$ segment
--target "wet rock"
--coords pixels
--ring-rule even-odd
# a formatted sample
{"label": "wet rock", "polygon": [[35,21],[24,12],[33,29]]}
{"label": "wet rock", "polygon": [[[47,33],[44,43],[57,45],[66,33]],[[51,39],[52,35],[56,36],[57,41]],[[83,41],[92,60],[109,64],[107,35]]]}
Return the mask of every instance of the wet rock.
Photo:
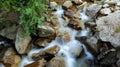
{"label": "wet rock", "polygon": [[78,19],[73,19],[75,18],[71,19],[70,20],[70,21],[68,25],[69,26],[73,28],[73,29],[77,29],[78,30],[82,28],[84,28],[84,23],[83,23]]}
{"label": "wet rock", "polygon": [[16,53],[12,48],[8,48],[5,53],[2,60],[3,60],[3,62],[5,66],[6,67],[10,67],[8,66],[13,67],[17,67],[19,63],[21,60],[20,56],[16,54]]}
{"label": "wet rock", "polygon": [[38,39],[33,43],[37,46],[44,47],[48,45],[48,42],[47,41],[49,40],[45,39],[39,38],[41,39]]}
{"label": "wet rock", "polygon": [[50,2],[50,7],[53,9],[57,9],[58,5],[56,2]]}
{"label": "wet rock", "polygon": [[117,66],[120,67],[120,58],[117,62]]}
{"label": "wet rock", "polygon": [[43,58],[42,60],[36,61],[30,64],[23,66],[26,67],[45,67],[46,63],[46,62]]}
{"label": "wet rock", "polygon": [[65,1],[63,4],[64,7],[69,8],[74,5],[72,3],[71,1]]}
{"label": "wet rock", "polygon": [[31,36],[29,36],[21,35],[20,29],[17,33],[16,39],[15,42],[15,47],[18,53],[21,54],[25,54],[30,50],[31,44],[31,40],[32,40]]}
{"label": "wet rock", "polygon": [[49,61],[46,67],[66,67],[65,64],[65,60],[61,57],[55,57]]}
{"label": "wet rock", "polygon": [[88,5],[86,12],[86,14],[92,18],[95,17],[98,12],[102,7],[101,5],[93,4],[89,6]]}
{"label": "wet rock", "polygon": [[76,11],[76,9],[74,7],[73,9],[69,9],[64,12],[65,16],[67,16],[69,18],[74,18],[72,17],[80,19],[81,17],[80,13]]}
{"label": "wet rock", "polygon": [[70,18],[74,17],[74,11],[69,9],[68,10],[64,12],[65,16],[68,16],[66,17]]}
{"label": "wet rock", "polygon": [[104,52],[101,52],[97,57],[98,63],[101,65],[110,66],[114,65],[117,61],[115,49],[111,49]]}
{"label": "wet rock", "polygon": [[47,53],[53,54],[57,54],[57,53],[60,49],[60,47],[56,45],[51,47],[45,48],[44,52],[45,51]]}
{"label": "wet rock", "polygon": [[62,37],[65,41],[69,41],[70,40],[70,36],[71,34],[70,33],[72,32],[71,29],[67,28],[59,28],[57,31],[57,36]]}
{"label": "wet rock", "polygon": [[106,41],[111,42],[114,47],[116,47],[120,46],[120,22],[119,24],[120,20],[119,18],[120,16],[120,12],[118,11],[119,12],[115,12],[107,16],[102,17],[97,20],[96,19],[97,28],[99,32],[99,34],[98,34],[100,38],[102,41]]}
{"label": "wet rock", "polygon": [[4,36],[10,39],[15,40],[18,27],[19,26],[13,26],[11,27],[10,27],[6,28],[8,27],[5,28],[0,31],[0,35]]}
{"label": "wet rock", "polygon": [[100,13],[104,15],[107,15],[111,13],[112,12],[110,8],[104,8],[100,10]]}
{"label": "wet rock", "polygon": [[50,2],[56,2],[60,5],[61,5],[67,0],[50,0]]}
{"label": "wet rock", "polygon": [[118,0],[105,0],[104,3],[111,4],[115,4],[120,1]]}
{"label": "wet rock", "polygon": [[56,30],[54,28],[47,25],[38,25],[38,33],[39,37],[49,37],[47,38],[51,37],[54,37],[56,33]]}
{"label": "wet rock", "polygon": [[53,46],[51,47],[45,48],[45,49],[38,52],[37,53],[33,53],[30,57],[34,60],[39,60],[43,59],[43,58],[48,60],[52,58],[52,56],[53,58],[55,54],[56,55],[60,48],[57,46]]}
{"label": "wet rock", "polygon": [[81,0],[73,0],[71,1],[78,5],[83,3],[83,1]]}
{"label": "wet rock", "polygon": [[78,40],[86,46],[90,52],[94,55],[96,54],[97,51],[98,53],[98,44],[97,46],[98,39],[94,37],[91,37],[89,38],[85,36],[81,36],[83,37],[76,37],[77,41]]}

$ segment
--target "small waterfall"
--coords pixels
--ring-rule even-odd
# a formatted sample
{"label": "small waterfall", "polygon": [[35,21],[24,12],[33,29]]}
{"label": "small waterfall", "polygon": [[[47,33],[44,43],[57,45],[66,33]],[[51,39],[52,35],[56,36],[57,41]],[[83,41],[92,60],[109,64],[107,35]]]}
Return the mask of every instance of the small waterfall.
{"label": "small waterfall", "polygon": [[[60,27],[58,27],[59,30],[66,31],[71,31],[69,32],[70,40],[66,41],[61,37],[57,36],[56,39],[49,43],[49,45],[43,49],[35,49],[31,50],[28,54],[29,58],[32,54],[32,53],[36,53],[40,51],[41,50],[43,50],[51,47],[55,45],[59,46],[60,48],[60,49],[57,55],[62,57],[64,58],[66,63],[66,67],[84,67],[81,65],[77,65],[80,64],[83,62],[84,62],[84,60],[88,59],[92,59],[92,61],[94,57],[92,55],[87,49],[85,45],[81,43],[77,40],[75,38],[76,36],[79,32],[76,30],[70,28],[66,25],[67,26],[64,26],[64,22],[67,22],[63,19],[62,18],[63,13],[64,15],[64,11],[61,6],[58,6],[57,11],[53,12],[54,15],[56,15],[60,24]],[[81,51],[81,48],[83,48],[84,52],[86,55],[87,56],[83,58],[85,59],[80,59],[81,62],[77,64],[76,57],[75,53],[76,54],[77,52],[75,51]],[[34,62],[35,61],[30,60],[28,57],[24,56],[21,58],[23,58],[22,63],[21,61],[20,67],[22,67],[27,64]],[[86,9],[84,8],[82,12],[80,11],[81,16],[82,14],[82,21],[84,22],[88,20],[89,18],[90,17],[86,16],[85,11]],[[89,32],[89,28],[88,28],[81,30],[81,34],[80,32],[79,36],[87,36]]]}

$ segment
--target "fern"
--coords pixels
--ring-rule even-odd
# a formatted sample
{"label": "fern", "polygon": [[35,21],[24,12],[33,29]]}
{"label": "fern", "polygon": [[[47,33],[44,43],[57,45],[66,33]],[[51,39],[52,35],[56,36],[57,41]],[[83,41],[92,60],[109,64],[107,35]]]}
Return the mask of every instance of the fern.
{"label": "fern", "polygon": [[45,14],[46,9],[47,11],[47,7],[44,3],[47,1],[45,0],[1,0],[0,5],[1,3],[0,7],[2,8],[3,11],[3,9],[7,11],[15,11],[20,13],[19,21],[18,21],[21,26],[22,30],[22,34],[27,35],[34,34],[35,36],[36,32],[36,25],[38,24],[42,24],[43,20],[49,16]]}

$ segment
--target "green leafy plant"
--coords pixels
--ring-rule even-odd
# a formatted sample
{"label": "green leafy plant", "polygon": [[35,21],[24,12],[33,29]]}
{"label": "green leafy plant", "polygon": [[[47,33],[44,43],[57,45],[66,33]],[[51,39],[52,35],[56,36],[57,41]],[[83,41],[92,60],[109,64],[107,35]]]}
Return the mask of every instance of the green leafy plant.
{"label": "green leafy plant", "polygon": [[9,12],[10,11],[14,11],[19,12],[20,15],[19,20],[20,21],[18,21],[21,26],[22,30],[22,33],[25,35],[35,34],[36,32],[36,26],[37,24],[41,24],[45,19],[46,18],[49,16],[45,14],[46,9],[47,11],[47,6],[45,4],[46,0],[1,0],[0,5],[1,3],[0,8],[3,10],[5,10]]}

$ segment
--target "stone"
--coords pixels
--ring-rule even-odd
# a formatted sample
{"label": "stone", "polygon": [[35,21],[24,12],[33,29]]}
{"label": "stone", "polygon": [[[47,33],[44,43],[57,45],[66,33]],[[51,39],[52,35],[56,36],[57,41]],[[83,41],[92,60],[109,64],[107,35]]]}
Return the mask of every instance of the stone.
{"label": "stone", "polygon": [[34,43],[36,46],[45,47],[48,45],[47,39],[44,39],[41,38],[37,39]]}
{"label": "stone", "polygon": [[57,9],[58,5],[56,2],[50,2],[50,7],[53,9]]}
{"label": "stone", "polygon": [[69,8],[73,6],[72,2],[70,1],[65,1],[63,4],[64,7]]}
{"label": "stone", "polygon": [[110,8],[104,8],[100,10],[100,13],[104,15],[107,15],[111,13],[112,12]]}
{"label": "stone", "polygon": [[71,8],[73,9],[69,9],[64,12],[64,15],[68,17],[69,18],[76,18],[81,19],[81,14],[75,9],[77,8]]}
{"label": "stone", "polygon": [[18,30],[18,26],[13,26],[9,27],[7,29],[7,27],[3,29],[0,31],[0,35],[4,36],[10,39],[15,40],[17,31]]}
{"label": "stone", "polygon": [[38,25],[37,29],[38,27],[38,33],[39,37],[49,37],[47,38],[51,37],[54,37],[56,35],[56,31],[55,28],[52,27],[47,25]]}
{"label": "stone", "polygon": [[18,53],[21,54],[25,54],[30,50],[31,44],[31,40],[32,40],[31,36],[29,36],[21,35],[21,31],[19,30],[18,30],[15,42],[15,47]]}
{"label": "stone", "polygon": [[43,58],[42,60],[36,61],[30,64],[25,65],[24,67],[45,67],[46,63],[46,62]]}
{"label": "stone", "polygon": [[102,7],[101,5],[93,4],[89,6],[88,6],[86,10],[86,14],[90,17],[92,18],[95,17],[98,12]]}
{"label": "stone", "polygon": [[50,0],[50,2],[55,2],[59,4],[60,5],[61,5],[67,0]]}
{"label": "stone", "polygon": [[49,61],[46,67],[66,67],[65,62],[65,60],[61,57],[56,57],[58,56],[55,57]]}
{"label": "stone", "polygon": [[8,48],[5,53],[3,57],[3,62],[5,66],[6,67],[10,66],[11,67],[18,67],[19,62],[20,64],[21,59],[19,55],[17,55],[17,54],[12,48]]}
{"label": "stone", "polygon": [[57,54],[57,53],[60,49],[60,47],[56,45],[55,45],[51,47],[46,48],[48,47],[46,47],[44,51],[47,53],[53,54]]}
{"label": "stone", "polygon": [[81,0],[72,0],[72,2],[73,2],[78,5],[78,4],[82,4],[84,2]]}
{"label": "stone", "polygon": [[55,46],[45,48],[45,49],[38,52],[34,53],[31,54],[30,57],[31,58],[34,60],[40,60],[44,58],[45,59],[51,59],[49,58],[54,57],[54,54],[55,56],[60,49],[60,47],[59,47],[55,45]]}
{"label": "stone", "polygon": [[120,1],[118,0],[105,0],[104,3],[111,4],[115,4]]}
{"label": "stone", "polygon": [[96,59],[97,59],[99,64],[105,66],[111,66],[115,63],[117,62],[116,54],[116,50],[114,49],[110,49],[106,51],[103,51],[100,53],[99,54]]}
{"label": "stone", "polygon": [[117,62],[117,66],[120,67],[120,58]]}
{"label": "stone", "polygon": [[84,23],[79,20],[80,19],[76,19],[72,18],[74,19],[70,19],[70,21],[68,25],[69,26],[73,28],[74,29],[80,30],[80,29],[84,28]]}
{"label": "stone", "polygon": [[74,13],[76,13],[72,10],[68,9],[67,11],[64,11],[64,15],[68,17],[69,18],[70,18],[74,17]]}
{"label": "stone", "polygon": [[111,46],[118,47],[120,46],[120,21],[119,16],[120,18],[120,12],[118,11],[116,12],[115,12],[111,14],[110,14],[107,16],[101,17],[97,19],[99,20],[96,20],[97,28],[97,29],[99,32],[98,36],[99,36],[102,41],[107,41],[111,43],[113,45]]}

